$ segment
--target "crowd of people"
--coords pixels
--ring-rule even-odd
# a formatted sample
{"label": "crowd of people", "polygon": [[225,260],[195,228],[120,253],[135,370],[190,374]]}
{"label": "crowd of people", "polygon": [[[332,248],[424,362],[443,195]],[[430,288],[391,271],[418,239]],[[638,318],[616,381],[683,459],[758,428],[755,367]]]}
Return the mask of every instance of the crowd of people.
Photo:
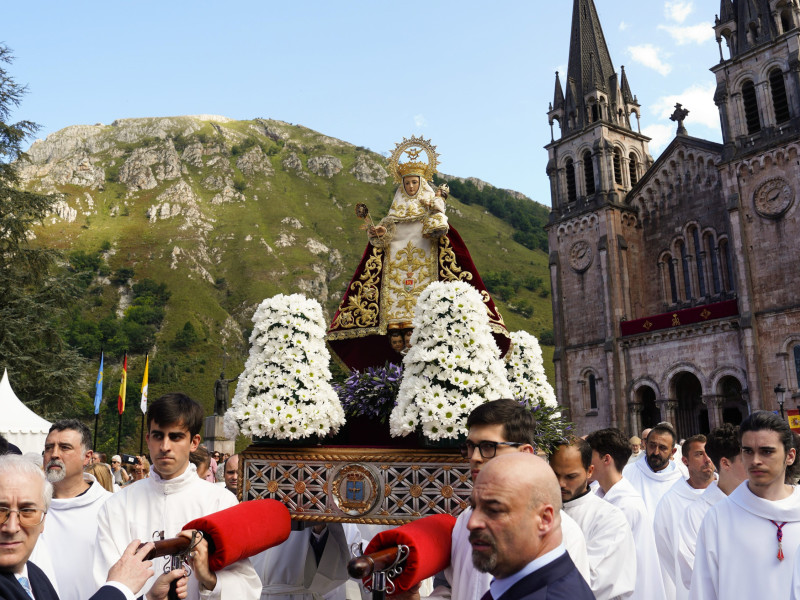
{"label": "crowd of people", "polygon": [[[469,507],[458,515],[450,540],[442,540],[442,548],[450,547],[450,565],[437,577],[391,597],[401,600],[514,600],[524,598],[645,598],[649,600],[698,599],[800,598],[800,492],[798,488],[797,438],[783,419],[767,411],[754,412],[738,426],[728,424],[680,441],[673,426],[662,422],[630,439],[617,429],[603,429],[544,448],[537,446],[535,415],[513,400],[499,400],[480,405],[469,416],[462,456],[469,460],[473,489]],[[121,456],[106,457],[92,451],[89,429],[78,420],[63,420],[52,425],[41,456],[0,455],[0,599],[30,600],[128,600],[142,594],[152,600],[166,597],[171,583],[181,598],[300,600],[352,600],[365,592],[348,581],[346,567],[353,545],[368,541],[376,529],[348,524],[295,525],[288,539],[280,545],[214,571],[206,539],[193,546],[185,568],[168,569],[168,557],[146,559],[154,533],[192,538],[194,532],[181,530],[190,521],[237,504],[239,455],[223,457],[200,446],[201,406],[183,394],[168,394],[151,403],[147,415],[147,444],[152,466],[140,455],[126,472]]]}

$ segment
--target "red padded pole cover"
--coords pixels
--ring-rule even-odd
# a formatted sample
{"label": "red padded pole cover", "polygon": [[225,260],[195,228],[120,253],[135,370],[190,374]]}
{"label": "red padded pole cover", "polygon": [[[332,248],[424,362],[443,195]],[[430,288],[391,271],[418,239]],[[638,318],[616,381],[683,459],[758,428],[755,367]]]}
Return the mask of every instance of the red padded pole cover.
{"label": "red padded pole cover", "polygon": [[209,558],[209,565],[212,571],[217,571],[241,559],[247,558],[285,541],[289,536],[291,529],[291,518],[288,510],[282,502],[270,498],[243,502],[235,506],[191,521],[184,526],[184,530],[193,529],[200,530],[213,541],[214,551]]}
{"label": "red padded pole cover", "polygon": [[399,545],[408,545],[409,554],[401,575],[393,581],[397,591],[407,591],[425,579],[434,575],[450,565],[452,533],[456,518],[448,514],[440,514],[422,518],[396,528],[379,533],[372,539],[364,553],[368,554]]}

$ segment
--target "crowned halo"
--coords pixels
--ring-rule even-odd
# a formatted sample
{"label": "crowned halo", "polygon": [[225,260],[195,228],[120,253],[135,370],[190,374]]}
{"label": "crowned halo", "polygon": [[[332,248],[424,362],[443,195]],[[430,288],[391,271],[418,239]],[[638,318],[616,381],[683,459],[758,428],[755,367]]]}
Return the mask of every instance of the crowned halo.
{"label": "crowned halo", "polygon": [[[402,142],[397,144],[389,159],[390,171],[396,183],[402,183],[402,177],[410,175],[418,175],[430,182],[437,170],[439,156],[436,151],[436,146],[432,145],[430,140],[413,136],[409,139],[404,137]],[[418,161],[419,155],[423,150],[427,155],[428,163]],[[409,159],[405,162],[399,162],[403,154],[407,154]]]}

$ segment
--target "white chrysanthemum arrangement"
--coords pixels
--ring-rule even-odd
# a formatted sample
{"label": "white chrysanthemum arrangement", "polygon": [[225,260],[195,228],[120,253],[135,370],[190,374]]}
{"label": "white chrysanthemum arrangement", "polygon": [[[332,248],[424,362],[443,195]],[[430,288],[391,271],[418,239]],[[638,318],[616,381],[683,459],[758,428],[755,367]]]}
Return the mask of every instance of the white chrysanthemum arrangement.
{"label": "white chrysanthemum arrangement", "polygon": [[542,352],[537,338],[524,331],[518,331],[510,334],[512,347],[506,358],[506,371],[513,398],[524,402],[529,406],[541,404],[555,407],[557,403],[554,391],[547,379],[544,368]]}
{"label": "white chrysanthemum arrangement", "polygon": [[250,337],[251,351],[239,380],[231,405],[224,418],[226,435],[233,440],[237,434],[292,440],[336,432],[345,421],[344,412],[337,395],[330,382],[331,378],[329,367],[330,355],[324,343],[325,325],[320,304],[299,294],[286,295],[280,294],[262,302],[253,316],[254,328]]}
{"label": "white chrysanthemum arrangement", "polygon": [[403,360],[404,374],[398,394],[397,404],[390,416],[390,434],[395,437],[408,435],[420,427],[424,436],[430,440],[452,439],[466,433],[466,419],[474,408],[490,400],[510,397],[511,392],[500,356],[500,352],[491,334],[488,315],[480,293],[472,286],[463,282],[433,282],[421,293],[416,304],[410,349]]}

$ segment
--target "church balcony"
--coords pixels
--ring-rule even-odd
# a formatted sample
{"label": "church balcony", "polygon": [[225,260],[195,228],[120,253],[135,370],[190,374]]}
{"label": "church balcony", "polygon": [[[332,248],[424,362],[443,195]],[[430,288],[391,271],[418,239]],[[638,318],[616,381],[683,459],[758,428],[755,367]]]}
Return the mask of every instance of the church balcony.
{"label": "church balcony", "polygon": [[733,299],[668,312],[628,321],[622,321],[621,326],[621,336],[625,337],[678,327],[738,316],[739,314],[737,301]]}

